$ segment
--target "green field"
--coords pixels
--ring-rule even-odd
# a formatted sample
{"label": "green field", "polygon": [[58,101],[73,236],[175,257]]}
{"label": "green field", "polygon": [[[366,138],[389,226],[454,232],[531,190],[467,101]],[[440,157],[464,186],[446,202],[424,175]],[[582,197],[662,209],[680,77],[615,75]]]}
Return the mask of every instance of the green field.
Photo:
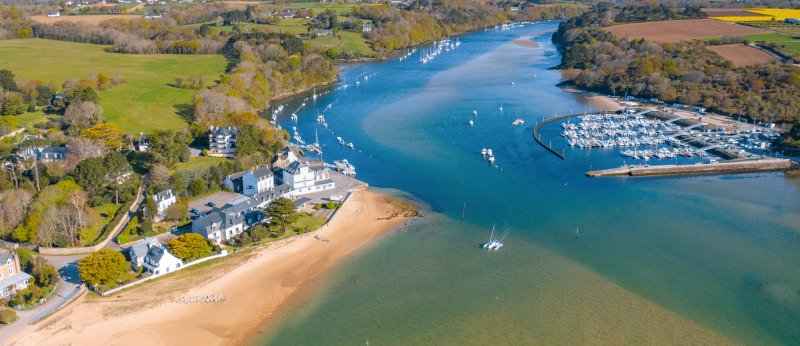
{"label": "green field", "polygon": [[106,120],[115,123],[129,133],[150,132],[155,129],[177,129],[190,121],[190,115],[180,115],[178,111],[191,103],[196,91],[170,87],[174,77],[205,74],[211,82],[225,71],[226,61],[222,55],[141,55],[110,53],[106,52],[107,46],[38,39],[0,41],[0,67],[12,70],[18,77],[31,80],[40,80],[46,83],[53,81],[60,83],[74,77],[83,78],[100,72],[112,79],[117,73],[126,82],[99,93]]}
{"label": "green field", "polygon": [[231,160],[227,158],[204,156],[199,157],[191,157],[189,161],[176,164],[175,169],[177,170],[192,169],[200,167],[205,168],[209,167],[213,164],[217,164]]}
{"label": "green field", "polygon": [[[339,53],[346,52],[350,52],[362,57],[377,57],[378,54],[367,44],[361,32],[344,31],[340,31],[341,40],[336,37],[319,37],[309,40],[305,34],[302,38],[304,42],[310,42],[312,48],[323,48],[321,49],[335,48]],[[268,28],[274,32],[279,32],[297,35],[308,33],[307,24],[309,20],[302,18],[293,18],[289,19],[283,19],[277,24],[258,24],[248,23],[240,25],[240,29],[244,32],[250,31],[256,28]],[[222,32],[229,32],[233,30],[233,26],[216,26],[209,21],[211,32],[216,35]],[[201,24],[191,24],[184,27],[189,27],[198,28]],[[344,20],[342,16],[340,19]]]}

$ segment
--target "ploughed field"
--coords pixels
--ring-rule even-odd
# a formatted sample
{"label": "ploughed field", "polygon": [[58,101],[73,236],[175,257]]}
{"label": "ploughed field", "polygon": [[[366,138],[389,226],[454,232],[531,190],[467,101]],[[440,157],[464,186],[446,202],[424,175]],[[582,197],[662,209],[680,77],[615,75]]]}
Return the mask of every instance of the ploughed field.
{"label": "ploughed field", "polygon": [[46,83],[54,82],[61,84],[72,78],[91,78],[100,72],[111,79],[118,75],[124,82],[99,92],[100,104],[104,110],[104,116],[107,121],[117,124],[128,133],[151,132],[155,129],[178,129],[192,119],[188,110],[194,99],[196,90],[180,89],[172,86],[175,77],[186,77],[197,74],[206,75],[208,81],[212,81],[225,71],[226,61],[222,55],[121,54],[107,52],[108,46],[40,39],[19,40],[0,40],[0,66],[13,71],[18,78],[29,80],[40,80]]}
{"label": "ploughed field", "polygon": [[716,46],[708,46],[707,48],[718,54],[724,58],[732,61],[736,67],[764,64],[769,63],[776,59],[775,57],[759,49],[753,47],[741,45],[720,45]]}
{"label": "ploughed field", "polygon": [[769,31],[710,19],[698,19],[694,20],[681,20],[638,23],[615,25],[603,29],[619,37],[627,37],[636,39],[643,38],[648,41],[665,42],[677,42],[703,38],[729,36],[740,36],[754,34],[770,33]]}

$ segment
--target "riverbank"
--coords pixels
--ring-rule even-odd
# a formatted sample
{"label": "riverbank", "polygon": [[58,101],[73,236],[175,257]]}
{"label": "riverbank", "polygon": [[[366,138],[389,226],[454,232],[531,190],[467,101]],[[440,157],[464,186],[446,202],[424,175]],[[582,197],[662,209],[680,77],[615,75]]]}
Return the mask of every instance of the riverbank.
{"label": "riverbank", "polygon": [[[94,295],[82,298],[80,302],[57,313],[40,325],[29,326],[16,340],[6,340],[19,345],[61,344],[187,344],[220,345],[236,344],[249,339],[256,329],[272,323],[277,311],[292,300],[306,284],[379,235],[407,218],[403,217],[384,219],[395,212],[395,206],[386,196],[365,190],[353,193],[319,235],[325,242],[310,235],[300,236],[247,253],[234,255],[229,259],[214,263],[201,272],[180,271],[136,288],[107,298],[99,298]],[[226,299],[224,303],[202,304],[178,304],[171,301],[179,296],[223,295]]]}

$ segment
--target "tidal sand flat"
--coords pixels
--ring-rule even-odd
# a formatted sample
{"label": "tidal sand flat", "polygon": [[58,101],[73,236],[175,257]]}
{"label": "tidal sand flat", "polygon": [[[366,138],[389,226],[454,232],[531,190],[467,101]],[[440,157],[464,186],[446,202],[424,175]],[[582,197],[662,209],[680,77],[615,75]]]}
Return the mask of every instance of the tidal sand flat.
{"label": "tidal sand flat", "polygon": [[[180,289],[191,286],[173,282],[179,277],[166,277],[110,297],[99,299],[90,295],[58,312],[44,324],[31,326],[10,343],[21,345],[76,344],[87,345],[161,345],[226,345],[239,343],[258,326],[269,320],[277,310],[311,279],[330,268],[354,251],[367,244],[370,240],[404,219],[403,216],[387,219],[397,207],[383,195],[367,191],[354,192],[319,235],[328,242],[309,236],[299,236],[280,243],[260,249],[245,261],[239,260],[236,254],[222,261],[244,262],[218,268],[201,276],[190,268],[172,275],[190,272],[189,280],[206,280],[188,291]],[[171,300],[183,296],[221,295],[226,298],[225,302],[210,304],[174,304]]]}

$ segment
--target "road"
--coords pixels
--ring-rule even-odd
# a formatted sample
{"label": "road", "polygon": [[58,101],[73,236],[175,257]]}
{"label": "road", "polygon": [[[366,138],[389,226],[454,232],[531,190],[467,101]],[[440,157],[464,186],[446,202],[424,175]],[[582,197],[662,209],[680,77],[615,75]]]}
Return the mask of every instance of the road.
{"label": "road", "polygon": [[78,274],[77,261],[88,255],[84,255],[64,256],[42,256],[52,265],[57,269],[61,276],[58,289],[45,303],[38,307],[30,310],[22,311],[17,311],[18,320],[11,324],[0,328],[0,344],[17,334],[30,324],[33,319],[48,309],[62,302],[69,293],[82,284]]}

